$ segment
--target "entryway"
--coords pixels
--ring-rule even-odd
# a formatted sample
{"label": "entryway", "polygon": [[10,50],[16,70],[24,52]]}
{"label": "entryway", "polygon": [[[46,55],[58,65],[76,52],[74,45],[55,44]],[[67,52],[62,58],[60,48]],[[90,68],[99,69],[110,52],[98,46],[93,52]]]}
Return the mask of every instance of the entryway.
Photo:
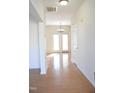
{"label": "entryway", "polygon": [[52,43],[53,47],[54,52],[68,52],[69,48],[69,43],[68,34],[67,33],[59,32],[58,33],[54,33],[53,36],[53,45]]}

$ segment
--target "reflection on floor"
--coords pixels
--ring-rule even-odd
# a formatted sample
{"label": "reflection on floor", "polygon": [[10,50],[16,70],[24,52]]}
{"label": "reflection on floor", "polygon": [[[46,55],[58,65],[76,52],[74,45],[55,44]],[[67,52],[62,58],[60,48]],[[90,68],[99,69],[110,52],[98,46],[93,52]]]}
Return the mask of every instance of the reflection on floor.
{"label": "reflection on floor", "polygon": [[30,70],[29,80],[30,84],[29,83],[30,87],[29,92],[32,93],[96,93],[93,91],[95,91],[94,87],[90,84],[88,80],[83,76],[75,66],[71,63],[69,54],[65,53],[55,53],[57,54],[52,54],[47,57],[48,70],[46,75],[41,75],[39,74],[39,70]]}

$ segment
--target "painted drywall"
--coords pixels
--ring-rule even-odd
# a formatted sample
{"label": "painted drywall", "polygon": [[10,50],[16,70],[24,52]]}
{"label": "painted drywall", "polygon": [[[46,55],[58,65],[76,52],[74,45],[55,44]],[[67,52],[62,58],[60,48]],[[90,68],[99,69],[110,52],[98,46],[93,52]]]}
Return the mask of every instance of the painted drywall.
{"label": "painted drywall", "polygon": [[30,1],[34,7],[36,11],[42,20],[44,20],[44,0],[30,0]]}
{"label": "painted drywall", "polygon": [[[72,60],[71,58],[72,62],[73,62],[77,65],[80,70],[92,84],[94,87],[95,85],[94,75],[95,69],[95,20],[94,22],[95,18],[95,8],[94,10],[95,6],[95,1],[93,0],[84,0],[84,1],[79,9],[75,14],[72,19],[72,24],[71,28],[72,40],[71,45],[72,45],[71,49],[72,55]],[[76,49],[74,45],[75,43],[74,36],[76,32],[77,42],[77,47]]]}
{"label": "painted drywall", "polygon": [[44,16],[45,18],[44,14],[45,16],[44,11],[44,4],[43,0],[30,0],[30,9],[32,9],[28,12],[30,12],[29,15],[29,29],[30,37],[29,41],[30,43],[29,47],[30,45],[29,52],[30,50],[29,57],[29,68],[32,69],[40,69],[40,73],[42,74],[46,74],[47,67],[46,64],[46,51],[44,50],[46,50],[45,46],[46,48],[45,41],[45,22],[44,18],[45,20]]}
{"label": "painted drywall", "polygon": [[46,48],[45,39],[45,34],[44,23],[37,22],[36,20],[30,17],[29,24],[29,48],[30,46],[29,51],[29,68],[32,69],[40,69],[40,73],[42,74],[46,74],[47,67],[46,62],[46,51],[44,50],[46,50],[45,46]]}
{"label": "painted drywall", "polygon": [[46,40],[45,31],[45,27],[44,23],[39,22],[38,25],[38,30],[39,34],[38,32],[39,36],[39,45],[40,59],[40,64],[41,72],[39,73],[43,74],[46,74],[47,73],[47,69],[46,58]]}
{"label": "painted drywall", "polygon": [[[51,25],[47,26],[46,27],[46,35],[47,39],[46,37],[47,42],[46,40],[47,44],[47,50],[46,48],[47,52],[48,53],[57,52],[53,50],[53,35],[54,33],[58,33],[57,29],[61,28],[59,27],[61,26],[52,26],[54,25],[50,26]],[[71,40],[70,36],[71,37],[70,31],[71,33],[70,28],[70,26],[63,26],[61,27],[65,30],[64,33],[67,33],[69,37],[69,45],[68,43],[69,47],[69,52],[71,51],[71,47],[70,44],[71,46],[70,40],[71,42],[70,38]]]}
{"label": "painted drywall", "polygon": [[34,18],[30,16],[29,23],[29,68],[31,69],[35,69],[40,68],[40,61],[39,58],[40,60],[39,55],[39,47],[38,32],[38,23]]}
{"label": "painted drywall", "polygon": [[42,20],[38,13],[36,9],[33,5],[31,1],[32,0],[29,0],[29,18],[31,16],[32,17],[37,21],[42,21],[43,19]]}

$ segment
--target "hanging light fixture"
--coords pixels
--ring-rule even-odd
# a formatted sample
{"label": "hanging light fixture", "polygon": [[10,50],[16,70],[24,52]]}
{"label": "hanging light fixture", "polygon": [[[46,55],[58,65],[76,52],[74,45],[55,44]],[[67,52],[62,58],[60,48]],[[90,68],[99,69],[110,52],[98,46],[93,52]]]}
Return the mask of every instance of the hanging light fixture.
{"label": "hanging light fixture", "polygon": [[57,29],[57,31],[62,32],[66,31],[63,29],[62,30],[61,22],[60,25],[59,29]]}
{"label": "hanging light fixture", "polygon": [[65,6],[68,4],[69,0],[61,0],[59,1],[60,5]]}

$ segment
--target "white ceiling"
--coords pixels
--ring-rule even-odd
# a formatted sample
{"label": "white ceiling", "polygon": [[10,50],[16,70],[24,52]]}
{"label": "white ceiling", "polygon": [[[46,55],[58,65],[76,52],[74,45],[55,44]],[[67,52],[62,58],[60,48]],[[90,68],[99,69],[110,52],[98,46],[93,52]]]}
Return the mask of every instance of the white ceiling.
{"label": "white ceiling", "polygon": [[[83,1],[84,0],[70,0],[69,4],[66,6],[59,6],[61,5],[57,2],[60,0],[43,0],[45,1],[45,5],[46,17],[46,25],[60,25],[61,22],[61,25],[70,25],[71,23],[71,18],[74,13],[76,13],[77,10],[80,6]],[[51,13],[46,11],[46,7],[51,7],[52,6],[57,6],[57,12],[53,12]]]}

